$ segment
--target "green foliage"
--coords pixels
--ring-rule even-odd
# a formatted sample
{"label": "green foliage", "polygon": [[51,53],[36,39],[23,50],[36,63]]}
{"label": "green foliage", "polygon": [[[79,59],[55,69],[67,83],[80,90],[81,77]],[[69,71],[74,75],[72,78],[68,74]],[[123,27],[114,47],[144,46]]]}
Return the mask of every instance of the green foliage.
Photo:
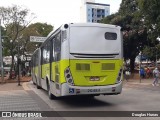
{"label": "green foliage", "polygon": [[[29,15],[29,10],[16,5],[14,5],[10,7],[0,7],[0,12],[2,16],[2,25],[3,25],[5,30],[5,34],[6,38],[4,38],[4,54],[6,55],[10,54],[12,57],[16,54],[16,50],[15,50],[17,46],[20,41],[21,35],[21,33],[26,27],[30,22],[30,20],[28,21],[26,20],[28,15]],[[12,42],[12,43],[9,42],[13,41]],[[33,18],[32,16],[31,18]]]}
{"label": "green foliage", "polygon": [[0,7],[0,12],[2,16],[2,24],[4,27],[3,26],[2,37],[4,33],[6,37],[4,40],[3,47],[4,55],[8,55],[12,56],[12,63],[10,72],[10,76],[11,78],[11,73],[14,66],[14,56],[18,53],[18,49],[20,49],[19,51],[19,55],[24,55],[28,52],[32,53],[35,49],[36,48],[36,44],[30,43],[29,40],[30,35],[41,36],[47,36],[48,34],[53,28],[51,25],[49,25],[41,23],[36,23],[29,26],[28,26],[30,23],[34,18],[34,14],[32,13],[30,14],[29,10],[16,5],[14,5],[10,7]]}
{"label": "green foliage", "polygon": [[46,23],[41,23],[37,22],[39,23],[32,24],[27,28],[31,29],[30,28],[34,30],[35,32],[36,30],[38,34],[42,36],[46,36],[53,30],[53,26],[49,25]]}
{"label": "green foliage", "polygon": [[24,40],[25,46],[24,44],[25,52],[29,53],[33,53],[35,49],[39,46],[40,46],[41,43],[38,43],[30,42],[30,36],[36,36],[47,37],[48,34],[53,30],[53,26],[49,25],[45,23],[36,23],[29,25],[22,33],[23,35],[22,40]]}
{"label": "green foliage", "polygon": [[[4,44],[3,42],[4,50],[4,55],[8,55],[15,56],[13,55],[17,54],[17,47],[20,46],[21,48],[21,53],[19,54],[23,54],[26,52],[32,53],[36,48],[36,43],[31,43],[29,42],[30,38],[30,36],[42,36],[46,37],[49,33],[49,32],[53,30],[53,26],[49,25],[45,23],[37,23],[29,25],[32,19],[34,19],[34,17],[33,13],[30,14],[29,10],[16,5],[14,5],[10,7],[0,7],[0,12],[2,15],[2,23],[4,27],[3,26],[2,32],[2,36],[8,36],[4,38]],[[26,18],[30,18],[29,20]]]}
{"label": "green foliage", "polygon": [[131,70],[135,69],[134,68],[134,64],[135,58],[138,54],[143,48],[144,45],[149,44],[148,42],[147,35],[147,30],[144,24],[143,17],[142,19],[142,14],[138,7],[138,3],[137,0],[122,0],[122,2],[120,6],[118,13],[112,15],[107,17],[100,22],[102,22],[108,24],[112,24],[121,26],[123,29],[124,48],[124,58],[125,60],[130,59],[131,63]]}
{"label": "green foliage", "polygon": [[143,55],[147,56],[149,60],[154,61],[156,61],[156,56],[158,60],[159,57],[160,59],[160,51],[159,53],[160,48],[160,44],[156,45],[155,47],[145,46],[143,50]]}
{"label": "green foliage", "polygon": [[142,51],[142,54],[146,55],[150,60],[156,60],[156,56],[159,60],[160,56],[160,47],[159,42],[156,37],[160,37],[160,1],[158,0],[122,0],[118,13],[114,14],[111,15],[105,18],[101,21],[102,23],[118,25],[122,27],[123,28],[124,48],[124,58],[126,59],[130,59],[131,61],[131,69],[135,68],[134,67],[134,60],[140,51]]}
{"label": "green foliage", "polygon": [[145,22],[149,28],[153,30],[154,29],[156,29],[157,32],[160,32],[160,1],[158,0],[140,0],[138,1],[141,11],[143,12],[145,20]]}
{"label": "green foliage", "polygon": [[149,39],[151,43],[148,45],[148,49],[151,49],[146,52],[147,50],[147,48],[144,49],[144,53],[148,55],[150,59],[155,61],[155,57],[156,55],[155,51],[156,51],[158,56],[156,57],[160,58],[159,54],[160,52],[159,42],[156,38],[160,36],[160,1],[158,0],[138,0],[138,4],[143,15],[144,21],[145,26],[147,27],[148,35],[148,39]]}

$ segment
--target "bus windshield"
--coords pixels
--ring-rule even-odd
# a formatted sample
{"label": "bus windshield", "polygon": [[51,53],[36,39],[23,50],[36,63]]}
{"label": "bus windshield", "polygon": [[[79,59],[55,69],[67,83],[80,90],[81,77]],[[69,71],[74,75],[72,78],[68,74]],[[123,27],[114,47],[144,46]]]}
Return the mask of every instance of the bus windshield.
{"label": "bus windshield", "polygon": [[75,34],[70,34],[70,41],[69,39],[70,47],[70,53],[74,53],[91,54],[106,54],[115,53],[119,53],[121,49],[121,40],[120,33],[118,33],[118,29],[109,28],[103,27],[94,27],[96,26],[88,27],[77,27],[79,26],[75,27],[75,26],[70,28],[70,33],[74,33]]}

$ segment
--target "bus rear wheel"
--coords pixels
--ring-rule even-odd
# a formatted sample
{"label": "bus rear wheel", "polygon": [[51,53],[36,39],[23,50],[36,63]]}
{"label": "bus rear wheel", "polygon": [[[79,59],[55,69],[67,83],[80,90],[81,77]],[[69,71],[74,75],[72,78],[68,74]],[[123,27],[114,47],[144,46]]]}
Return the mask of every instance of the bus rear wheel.
{"label": "bus rear wheel", "polygon": [[37,78],[36,79],[36,85],[37,89],[41,89],[42,88],[38,85]]}
{"label": "bus rear wheel", "polygon": [[47,86],[48,95],[50,100],[51,99],[52,100],[57,99],[57,97],[52,94],[50,88],[49,83]]}

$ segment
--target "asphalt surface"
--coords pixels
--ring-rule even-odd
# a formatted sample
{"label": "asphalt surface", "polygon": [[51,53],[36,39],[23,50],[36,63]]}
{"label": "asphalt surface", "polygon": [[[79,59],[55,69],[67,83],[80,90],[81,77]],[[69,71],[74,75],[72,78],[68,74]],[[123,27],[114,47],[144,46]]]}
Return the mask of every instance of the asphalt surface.
{"label": "asphalt surface", "polygon": [[36,86],[31,83],[33,82],[27,82],[21,83],[21,87],[20,85],[19,87],[17,83],[10,83],[0,84],[0,111],[52,111],[53,114],[58,113],[57,117],[39,118],[0,118],[0,120],[30,120],[34,119],[39,120],[65,120],[63,119],[70,120],[80,120],[84,119],[89,120],[144,120],[159,120],[160,118],[158,117],[103,117],[79,117],[81,116],[75,117],[67,117],[63,116],[63,112],[59,113],[56,112],[61,111],[73,111],[72,113],[70,112],[68,114],[79,114],[74,112],[77,111],[82,111],[87,113],[85,114],[92,114],[90,111],[96,111],[92,113],[97,114],[95,112],[102,111],[145,111],[143,110],[152,111],[160,111],[159,100],[160,102],[160,86],[152,86],[153,79],[142,79],[141,84],[139,80],[134,80],[124,81],[123,84],[123,90],[122,94],[115,96],[98,96],[94,98],[70,97],[66,97],[55,100],[50,100],[48,97],[47,92],[41,89],[36,89]]}

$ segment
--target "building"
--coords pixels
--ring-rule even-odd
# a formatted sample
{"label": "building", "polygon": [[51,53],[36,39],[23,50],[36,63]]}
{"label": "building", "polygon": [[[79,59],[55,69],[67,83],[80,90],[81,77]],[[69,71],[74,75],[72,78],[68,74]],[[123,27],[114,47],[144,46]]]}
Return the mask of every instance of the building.
{"label": "building", "polygon": [[96,23],[98,22],[103,18],[109,15],[110,15],[110,6],[109,4],[95,3],[95,0],[82,0],[81,11],[80,9],[81,13],[81,22],[91,22]]}

